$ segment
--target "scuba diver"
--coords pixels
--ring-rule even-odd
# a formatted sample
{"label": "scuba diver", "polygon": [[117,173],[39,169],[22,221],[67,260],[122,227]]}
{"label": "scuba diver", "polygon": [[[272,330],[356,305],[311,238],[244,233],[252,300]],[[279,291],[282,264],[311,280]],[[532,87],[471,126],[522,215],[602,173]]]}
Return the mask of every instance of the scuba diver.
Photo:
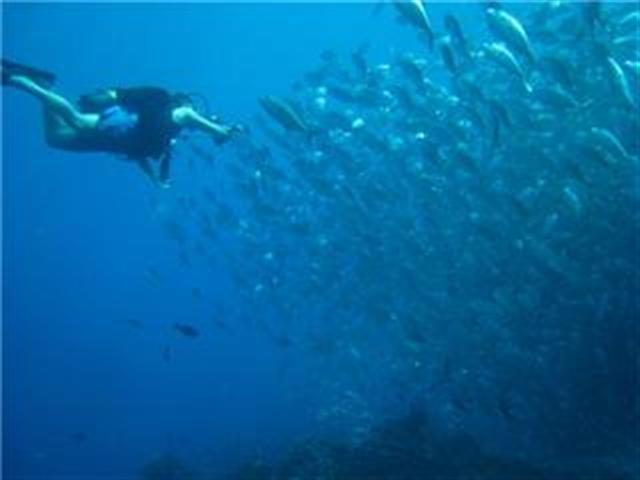
{"label": "scuba diver", "polygon": [[[200,131],[210,135],[217,145],[226,142],[234,132],[240,131],[241,127],[224,125],[215,118],[208,118],[197,112],[190,95],[181,93],[171,93],[158,87],[105,88],[79,98],[75,105],[51,89],[57,78],[52,73],[7,60],[2,58],[2,85],[11,86],[31,94],[42,102],[44,109],[45,140],[50,147],[69,151],[84,152],[101,152],[125,155],[128,159],[136,162],[153,182],[165,188],[169,186],[169,171],[172,147],[178,135],[183,129]],[[154,170],[151,160],[159,161],[158,173]]]}

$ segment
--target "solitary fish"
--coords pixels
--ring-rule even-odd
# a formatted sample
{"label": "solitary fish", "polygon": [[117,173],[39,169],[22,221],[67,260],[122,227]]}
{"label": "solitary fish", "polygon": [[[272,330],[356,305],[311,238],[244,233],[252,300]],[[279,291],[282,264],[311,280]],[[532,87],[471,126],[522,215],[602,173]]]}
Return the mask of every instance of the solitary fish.
{"label": "solitary fish", "polygon": [[598,0],[584,2],[579,6],[581,6],[583,19],[587,27],[592,34],[596,27],[597,26],[604,26],[602,15],[601,2]]}
{"label": "solitary fish", "polygon": [[470,58],[470,54],[466,38],[458,20],[452,15],[446,15],[444,19],[444,24],[446,29],[451,37],[454,46],[458,54],[468,59]]}
{"label": "solitary fish", "polygon": [[592,127],[590,130],[592,143],[603,148],[617,157],[626,160],[630,160],[634,161],[634,157],[628,153],[621,141],[610,131],[604,128]]}
{"label": "solitary fish", "polygon": [[623,101],[625,105],[631,108],[635,107],[631,89],[625,73],[621,67],[615,59],[608,56],[607,61],[608,69],[611,81],[617,95]]}
{"label": "solitary fish", "polygon": [[410,24],[426,34],[430,49],[433,49],[434,39],[435,35],[429,18],[426,12],[423,2],[420,0],[396,0],[394,3],[398,11]]}
{"label": "solitary fish", "polygon": [[221,330],[229,330],[229,326],[220,316],[216,315],[213,318],[213,324],[218,328]]}
{"label": "solitary fish", "polygon": [[484,48],[490,58],[494,60],[498,64],[519,78],[527,92],[531,93],[533,89],[526,77],[521,65],[518,61],[505,45],[493,42],[495,43],[485,44]]}
{"label": "solitary fish", "polygon": [[529,62],[534,63],[534,57],[531,45],[527,34],[521,23],[514,17],[505,11],[500,9],[488,8],[486,12],[488,25],[492,32],[500,39],[519,53],[525,56]]}
{"label": "solitary fish", "polygon": [[196,287],[193,287],[191,292],[194,299],[199,300],[199,301],[204,299],[205,297],[204,293],[203,292],[200,288]]}
{"label": "solitary fish", "polygon": [[457,66],[452,48],[451,47],[451,42],[446,36],[445,39],[441,42],[440,47],[440,51],[444,65],[451,74],[455,74],[457,70]]}
{"label": "solitary fish", "polygon": [[286,102],[274,96],[266,96],[259,99],[259,102],[262,108],[275,120],[287,130],[308,133],[310,129],[298,113]]}
{"label": "solitary fish", "polygon": [[174,325],[174,329],[183,335],[187,337],[194,338],[198,337],[200,333],[199,332],[196,328],[190,325],[186,324],[181,324],[177,323],[175,324]]}
{"label": "solitary fish", "polygon": [[88,440],[88,436],[85,432],[79,431],[81,432],[76,432],[71,434],[70,437],[71,440],[76,443],[83,443],[87,441]]}
{"label": "solitary fish", "polygon": [[294,344],[294,343],[291,338],[290,338],[285,335],[278,335],[273,337],[273,339],[278,347],[285,349],[291,348]]}
{"label": "solitary fish", "polygon": [[163,283],[163,278],[157,268],[153,266],[147,268],[145,273],[147,281],[154,286],[158,286]]}
{"label": "solitary fish", "polygon": [[169,345],[165,345],[163,348],[162,353],[163,360],[167,363],[170,362],[171,358],[171,350]]}
{"label": "solitary fish", "polygon": [[618,23],[617,27],[621,29],[626,29],[628,26],[630,30],[637,31],[640,26],[640,10],[634,10],[623,17]]}
{"label": "solitary fish", "polygon": [[127,324],[131,327],[135,329],[142,329],[144,325],[143,324],[140,320],[132,318],[128,318],[130,319],[127,319]]}

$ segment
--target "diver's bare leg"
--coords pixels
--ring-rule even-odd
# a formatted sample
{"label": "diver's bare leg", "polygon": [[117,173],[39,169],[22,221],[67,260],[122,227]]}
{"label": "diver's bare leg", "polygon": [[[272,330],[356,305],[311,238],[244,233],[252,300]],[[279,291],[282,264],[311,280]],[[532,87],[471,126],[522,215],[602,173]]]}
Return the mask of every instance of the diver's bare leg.
{"label": "diver's bare leg", "polygon": [[78,137],[78,130],[72,127],[61,117],[50,109],[46,107],[43,110],[45,137],[47,144],[51,147],[56,148],[67,149],[74,144]]}
{"label": "diver's bare leg", "polygon": [[141,159],[137,160],[137,162],[139,166],[143,171],[151,180],[154,184],[158,184],[158,180],[156,174],[152,168],[150,163],[148,159],[144,158],[146,159]]}
{"label": "diver's bare leg", "polygon": [[26,92],[31,94],[43,102],[44,105],[58,115],[71,126],[78,129],[89,129],[94,128],[97,124],[100,116],[96,114],[87,114],[80,112],[65,98],[53,92],[42,87],[28,77],[19,75],[15,75],[10,77],[10,84]]}

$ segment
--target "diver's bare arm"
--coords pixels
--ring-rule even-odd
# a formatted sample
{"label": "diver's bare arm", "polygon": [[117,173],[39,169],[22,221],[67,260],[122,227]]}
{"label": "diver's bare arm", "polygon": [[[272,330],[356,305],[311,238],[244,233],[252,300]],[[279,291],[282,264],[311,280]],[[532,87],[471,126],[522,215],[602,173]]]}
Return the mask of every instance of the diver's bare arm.
{"label": "diver's bare arm", "polygon": [[178,107],[173,112],[174,121],[180,125],[189,128],[201,131],[212,135],[216,141],[222,142],[228,139],[232,132],[232,128],[218,123],[201,115],[190,107]]}

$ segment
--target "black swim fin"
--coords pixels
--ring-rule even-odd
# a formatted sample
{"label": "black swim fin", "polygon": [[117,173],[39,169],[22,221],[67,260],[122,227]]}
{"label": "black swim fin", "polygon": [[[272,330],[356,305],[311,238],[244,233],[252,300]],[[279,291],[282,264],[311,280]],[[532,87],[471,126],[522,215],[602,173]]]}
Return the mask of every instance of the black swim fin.
{"label": "black swim fin", "polygon": [[3,58],[1,59],[2,77],[2,83],[3,85],[7,84],[10,76],[17,75],[26,76],[42,87],[49,88],[56,82],[56,77],[53,73],[15,62]]}

